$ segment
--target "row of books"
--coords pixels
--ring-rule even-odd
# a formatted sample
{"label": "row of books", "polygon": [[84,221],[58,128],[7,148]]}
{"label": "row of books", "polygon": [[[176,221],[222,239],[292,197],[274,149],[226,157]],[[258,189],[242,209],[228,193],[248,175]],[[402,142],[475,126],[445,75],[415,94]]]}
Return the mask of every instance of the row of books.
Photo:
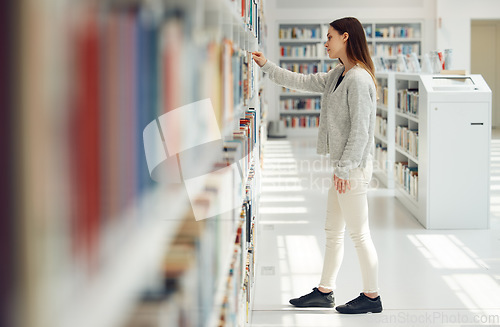
{"label": "row of books", "polygon": [[280,55],[283,57],[287,57],[310,58],[316,58],[320,56],[320,55],[324,55],[325,49],[322,45],[320,46],[316,44],[309,44],[305,45],[280,45]]}
{"label": "row of books", "polygon": [[407,26],[391,26],[387,27],[375,28],[375,38],[420,38],[420,29],[415,28]]}
{"label": "row of books", "polygon": [[250,170],[248,181],[246,185],[246,191],[245,200],[241,208],[234,246],[229,267],[224,285],[224,294],[222,303],[220,305],[220,314],[218,318],[218,326],[222,327],[227,326],[243,326],[249,321],[251,294],[255,280],[255,260],[254,256],[256,235],[255,234],[255,227],[256,211],[254,203],[256,199],[256,186],[254,165]]}
{"label": "row of books", "polygon": [[375,134],[386,137],[387,135],[387,118],[385,118],[379,115],[376,116],[375,127]]}
{"label": "row of books", "polygon": [[[66,261],[69,266],[80,265],[82,274],[94,275],[103,268],[100,263],[106,262],[103,244],[109,243],[119,226],[133,226],[147,220],[148,216],[141,211],[134,218],[124,218],[123,213],[156,185],[149,175],[145,154],[143,132],[148,124],[162,115],[183,105],[186,98],[181,85],[187,81],[186,74],[179,74],[178,67],[185,50],[185,43],[181,20],[173,18],[167,21],[151,21],[146,14],[112,11],[100,17],[97,12],[82,14],[80,18],[72,23],[72,33],[66,44],[69,60],[73,62],[74,70],[70,80],[71,88],[76,91],[68,96],[67,103],[73,109],[67,111],[68,115],[61,118],[68,131],[68,148],[60,153],[68,158],[61,161],[69,165],[64,169],[70,173],[66,180],[60,180],[56,183],[65,183],[68,190],[70,213],[64,226],[74,226],[67,229],[69,243],[68,248],[74,252],[60,262]],[[172,145],[179,144],[181,133],[167,140]],[[171,179],[178,178],[178,167],[172,164]],[[123,219],[132,219],[127,224]],[[60,231],[60,226],[52,226]]]}
{"label": "row of books", "polygon": [[419,96],[418,89],[405,89],[401,90],[397,90],[396,95],[396,107],[399,112],[416,116],[418,116],[419,112],[418,108],[419,106]]}
{"label": "row of books", "polygon": [[[245,209],[245,214],[246,218],[245,222],[246,228],[246,257],[243,275],[242,296],[240,303],[244,310],[240,317],[245,319],[245,323],[249,323],[251,312],[250,310],[251,306],[251,297],[255,282],[255,275],[256,271],[255,267],[256,260],[255,256],[256,234],[256,206],[247,206]],[[247,201],[256,201],[256,183],[254,179],[252,179],[253,185],[247,184]]]}
{"label": "row of books", "polygon": [[[223,95],[226,102],[223,108],[226,120],[232,120],[232,109],[242,105],[246,106],[248,102],[254,95],[256,91],[255,78],[256,71],[250,53],[249,53],[240,49],[235,51],[234,52],[232,42],[228,40],[224,40],[227,51],[232,52],[231,58],[231,62],[222,57],[222,64],[225,68],[222,71],[224,77],[223,84],[229,86],[224,88]],[[231,85],[233,86],[232,93],[231,92]],[[244,81],[241,83],[238,81]],[[231,104],[231,99],[233,100]]]}
{"label": "row of books", "polygon": [[[164,258],[162,272],[163,282],[144,293],[134,312],[124,326],[129,327],[143,326],[148,322],[155,326],[159,319],[169,326],[208,326],[208,321],[216,321],[215,326],[242,326],[248,319],[248,309],[247,296],[254,284],[254,274],[255,210],[253,205],[256,194],[255,189],[256,185],[254,165],[249,170],[245,198],[239,205],[239,216],[235,218],[233,211],[227,211],[208,219],[199,221],[190,213],[186,214]],[[221,197],[223,184],[210,184],[198,197],[193,212],[202,210],[209,212],[214,210],[213,206],[222,205],[231,199]],[[239,171],[234,169],[235,178],[238,179]],[[211,317],[217,312],[217,317]]]}
{"label": "row of books", "polygon": [[[398,71],[398,62],[394,60],[390,60],[383,57],[374,57],[373,60],[375,68],[377,72],[394,71]],[[373,56],[372,52],[369,53]]]}
{"label": "row of books", "polygon": [[398,44],[376,44],[371,53],[375,56],[380,56],[385,57],[396,56],[400,54],[406,55],[407,54],[415,53],[418,55],[420,52],[420,45],[417,43],[400,43]]}
{"label": "row of books", "polygon": [[335,68],[339,63],[338,61],[335,61],[331,62],[325,62],[323,65],[323,70],[321,71],[326,72],[330,71],[330,70]]}
{"label": "row of books", "polygon": [[293,72],[301,73],[306,74],[310,74],[319,72],[320,67],[320,63],[296,63],[282,62],[280,66],[285,69],[289,70]]}
{"label": "row of books", "polygon": [[280,27],[279,32],[279,39],[310,39],[317,38],[318,40],[322,39],[320,25],[316,27]]}
{"label": "row of books", "polygon": [[[191,199],[192,210],[187,213],[164,257],[162,274],[165,281],[155,288],[148,289],[143,295],[142,300],[137,306],[137,312],[132,315],[127,327],[141,326],[146,321],[157,319],[165,314],[163,307],[169,307],[168,325],[177,326],[205,326],[210,319],[216,319],[218,326],[236,326],[235,322],[248,319],[248,312],[242,308],[248,307],[246,300],[246,290],[250,290],[254,280],[247,277],[247,271],[253,270],[253,261],[248,261],[249,251],[253,254],[255,235],[255,211],[253,204],[256,197],[255,158],[253,154],[259,138],[255,110],[249,109],[240,120],[240,127],[233,132],[231,140],[224,141],[223,154],[219,162],[214,164],[213,171],[206,179],[204,189],[195,199]],[[214,312],[219,312],[218,317],[212,318]],[[239,209],[239,215],[235,215],[234,209]],[[222,294],[219,301],[215,294]],[[226,260],[230,254],[230,261]]]}
{"label": "row of books", "polygon": [[378,103],[386,107],[388,106],[388,91],[389,93],[388,87],[379,85],[378,89],[377,87]]}
{"label": "row of books", "polygon": [[398,145],[404,150],[416,158],[418,158],[419,149],[418,146],[418,130],[409,129],[407,126],[396,126],[396,145]]}
{"label": "row of books", "polygon": [[297,99],[293,98],[283,99],[280,100],[280,109],[283,110],[320,110],[321,98],[317,97],[318,98],[301,98]]}
{"label": "row of books", "polygon": [[248,29],[257,39],[259,44],[262,44],[263,23],[262,21],[264,16],[262,0],[228,0],[235,4],[237,13],[241,16],[243,21],[246,25]]}
{"label": "row of books", "polygon": [[410,167],[407,162],[396,162],[394,165],[394,180],[414,199],[418,202],[418,167]]}
{"label": "row of books", "polygon": [[313,116],[309,115],[305,116],[285,116],[280,119],[284,122],[286,127],[291,128],[311,128],[318,127],[319,125],[319,114],[318,116],[312,115]]}

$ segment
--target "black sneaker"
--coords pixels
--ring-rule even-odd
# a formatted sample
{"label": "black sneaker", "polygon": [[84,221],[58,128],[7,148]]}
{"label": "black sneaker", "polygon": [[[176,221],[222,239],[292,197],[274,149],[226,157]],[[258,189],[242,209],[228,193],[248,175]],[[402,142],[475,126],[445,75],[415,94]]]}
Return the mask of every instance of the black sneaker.
{"label": "black sneaker", "polygon": [[337,306],[336,309],[339,312],[345,314],[351,314],[374,313],[379,313],[383,310],[381,301],[379,295],[374,299],[367,297],[364,293],[360,293],[360,296],[348,302],[344,305]]}
{"label": "black sneaker", "polygon": [[290,299],[289,303],[297,307],[323,307],[332,308],[335,306],[334,299],[333,291],[329,293],[323,293],[315,287],[311,293],[305,295],[298,298]]}

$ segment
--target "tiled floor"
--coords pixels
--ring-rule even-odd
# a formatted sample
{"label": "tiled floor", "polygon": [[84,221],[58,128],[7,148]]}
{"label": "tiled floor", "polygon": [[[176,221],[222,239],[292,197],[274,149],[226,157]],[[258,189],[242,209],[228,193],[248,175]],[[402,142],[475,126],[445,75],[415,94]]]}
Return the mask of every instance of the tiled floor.
{"label": "tiled floor", "polygon": [[[369,205],[372,236],[379,255],[380,271],[379,281],[384,310],[381,314],[355,315],[342,315],[331,309],[296,309],[287,303],[289,299],[310,292],[318,283],[322,267],[325,241],[323,228],[326,205],[326,194],[331,175],[326,164],[315,152],[315,137],[290,137],[283,140],[271,140],[266,144],[261,196],[255,301],[252,316],[252,326],[423,326],[500,325],[500,139],[493,139],[492,144],[491,177],[491,228],[487,230],[425,230],[393,195],[392,191],[375,185],[369,192]],[[345,256],[337,282],[336,303],[342,304],[358,295],[361,290],[361,279],[358,260],[351,240],[346,236]],[[494,133],[494,138],[498,138],[498,133]]]}

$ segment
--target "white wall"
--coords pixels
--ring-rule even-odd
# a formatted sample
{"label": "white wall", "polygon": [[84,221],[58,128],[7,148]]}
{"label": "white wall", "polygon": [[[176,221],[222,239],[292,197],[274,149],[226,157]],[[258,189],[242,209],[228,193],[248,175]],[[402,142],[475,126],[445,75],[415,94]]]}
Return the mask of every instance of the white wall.
{"label": "white wall", "polygon": [[[265,13],[268,31],[267,38],[266,57],[277,63],[279,59],[278,28],[278,22],[315,22],[328,23],[336,19],[348,16],[354,16],[362,22],[382,22],[386,21],[393,22],[423,21],[423,26],[422,39],[423,37],[422,52],[424,53],[436,48],[435,32],[436,10],[436,0],[316,0],[265,0]],[[277,98],[274,94],[279,91],[279,87],[270,85],[269,102],[270,108],[269,119],[279,119],[278,110],[273,108],[278,108]]]}
{"label": "white wall", "polygon": [[[500,1],[496,0],[436,0],[436,11],[438,23],[436,27],[436,43],[437,49],[441,49],[449,48],[453,49],[453,69],[467,69],[470,73],[471,61],[471,20],[476,19],[500,19]],[[439,27],[439,19],[442,23]]]}

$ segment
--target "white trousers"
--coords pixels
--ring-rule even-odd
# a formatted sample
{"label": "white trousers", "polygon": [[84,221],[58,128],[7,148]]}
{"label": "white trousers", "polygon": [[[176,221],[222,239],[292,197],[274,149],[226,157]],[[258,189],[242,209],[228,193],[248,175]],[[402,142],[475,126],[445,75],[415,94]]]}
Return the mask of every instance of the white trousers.
{"label": "white trousers", "polygon": [[373,170],[373,162],[368,160],[366,168],[358,168],[350,170],[349,176],[351,188],[346,193],[340,194],[335,189],[332,176],[332,186],[329,190],[328,195],[327,211],[325,227],[326,235],[326,249],[322,274],[319,286],[332,290],[336,290],[336,280],[344,255],[344,234],[346,227],[348,231],[356,249],[360,265],[363,281],[363,292],[370,293],[378,292],[378,258],[370,233],[368,217],[368,208],[367,195],[368,185],[371,179]]}

